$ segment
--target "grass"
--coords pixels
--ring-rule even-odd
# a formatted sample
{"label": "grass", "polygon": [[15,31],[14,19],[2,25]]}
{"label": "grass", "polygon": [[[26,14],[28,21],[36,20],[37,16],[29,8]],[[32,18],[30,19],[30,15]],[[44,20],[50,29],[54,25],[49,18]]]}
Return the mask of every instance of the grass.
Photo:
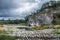
{"label": "grass", "polygon": [[37,26],[31,28],[31,30],[38,30],[49,29],[53,28],[53,26],[45,25],[46,26],[41,26],[37,27]]}
{"label": "grass", "polygon": [[0,34],[9,34],[4,30],[0,30]]}
{"label": "grass", "polygon": [[36,26],[31,28],[31,30],[39,30],[48,29],[52,29],[50,28],[55,29],[60,29],[60,25],[42,25],[44,26],[40,26],[38,27]]}
{"label": "grass", "polygon": [[0,35],[0,40],[16,40],[16,38],[11,36]]}
{"label": "grass", "polygon": [[55,29],[53,32],[53,34],[60,34],[60,29]]}
{"label": "grass", "polygon": [[3,35],[6,34],[12,33],[14,31],[10,31],[0,30],[0,35],[3,34]]}

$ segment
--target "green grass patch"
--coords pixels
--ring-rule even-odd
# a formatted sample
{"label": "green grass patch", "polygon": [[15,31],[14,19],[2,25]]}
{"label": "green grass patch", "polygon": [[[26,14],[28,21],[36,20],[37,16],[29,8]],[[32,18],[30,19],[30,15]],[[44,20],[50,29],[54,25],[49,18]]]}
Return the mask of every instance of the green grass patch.
{"label": "green grass patch", "polygon": [[0,30],[0,34],[9,34],[4,30]]}
{"label": "green grass patch", "polygon": [[14,31],[10,31],[0,30],[0,34],[8,34],[13,32]]}
{"label": "green grass patch", "polygon": [[0,40],[16,40],[15,37],[10,36],[0,35]]}
{"label": "green grass patch", "polygon": [[38,27],[34,26],[36,27],[32,27],[31,30],[38,30],[49,29],[53,28],[53,26],[46,26]]}
{"label": "green grass patch", "polygon": [[53,32],[53,34],[60,34],[60,29],[55,29]]}
{"label": "green grass patch", "polygon": [[48,29],[52,29],[50,28],[55,29],[60,29],[60,25],[42,25],[44,26],[40,26],[38,27],[36,26],[31,28],[31,30],[39,30]]}

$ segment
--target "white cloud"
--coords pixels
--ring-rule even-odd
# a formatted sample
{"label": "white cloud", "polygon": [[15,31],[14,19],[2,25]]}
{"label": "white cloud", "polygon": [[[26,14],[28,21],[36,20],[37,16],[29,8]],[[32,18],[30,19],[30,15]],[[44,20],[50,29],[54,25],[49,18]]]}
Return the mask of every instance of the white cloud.
{"label": "white cloud", "polygon": [[23,12],[31,10],[32,8],[37,7],[37,3],[25,3],[25,5],[23,6],[24,7],[18,8],[14,11],[18,12],[23,13]]}
{"label": "white cloud", "polygon": [[41,2],[41,0],[35,0],[35,2]]}
{"label": "white cloud", "polygon": [[[22,15],[24,12],[34,11],[32,9],[38,8],[38,6],[39,0],[37,2],[37,0],[33,3],[28,3],[30,2],[24,3],[19,3],[22,4],[22,7],[16,8],[18,9],[13,9],[13,11],[10,11],[14,13],[14,15]],[[16,13],[17,13],[18,14],[16,14]]]}

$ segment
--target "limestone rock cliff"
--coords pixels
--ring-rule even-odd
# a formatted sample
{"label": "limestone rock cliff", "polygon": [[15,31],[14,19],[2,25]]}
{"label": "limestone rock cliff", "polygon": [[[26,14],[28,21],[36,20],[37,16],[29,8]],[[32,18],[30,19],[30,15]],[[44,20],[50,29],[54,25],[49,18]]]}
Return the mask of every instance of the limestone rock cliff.
{"label": "limestone rock cliff", "polygon": [[42,5],[42,8],[38,11],[37,11],[35,15],[30,16],[28,19],[28,25],[31,26],[35,26],[33,25],[38,26],[41,24],[53,24],[54,16],[56,14],[60,13],[60,1],[56,3],[55,1],[51,1],[49,2],[48,2]]}

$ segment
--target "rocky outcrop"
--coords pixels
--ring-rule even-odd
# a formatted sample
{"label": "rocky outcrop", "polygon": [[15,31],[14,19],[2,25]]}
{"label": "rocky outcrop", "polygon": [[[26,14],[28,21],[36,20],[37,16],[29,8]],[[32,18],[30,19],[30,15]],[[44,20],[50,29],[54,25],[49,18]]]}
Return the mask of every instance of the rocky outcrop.
{"label": "rocky outcrop", "polygon": [[[28,25],[34,26],[35,25],[35,26],[39,26],[40,24],[54,24],[52,22],[54,18],[53,16],[54,16],[54,14],[56,14],[56,13],[60,13],[60,6],[58,5],[59,4],[59,2],[58,3],[54,3],[50,5],[50,3],[47,4],[45,4],[45,6],[44,7],[42,6],[41,10],[36,13],[35,15],[33,15],[28,18]],[[48,5],[47,7],[46,5]],[[46,7],[45,6],[46,6]]]}

